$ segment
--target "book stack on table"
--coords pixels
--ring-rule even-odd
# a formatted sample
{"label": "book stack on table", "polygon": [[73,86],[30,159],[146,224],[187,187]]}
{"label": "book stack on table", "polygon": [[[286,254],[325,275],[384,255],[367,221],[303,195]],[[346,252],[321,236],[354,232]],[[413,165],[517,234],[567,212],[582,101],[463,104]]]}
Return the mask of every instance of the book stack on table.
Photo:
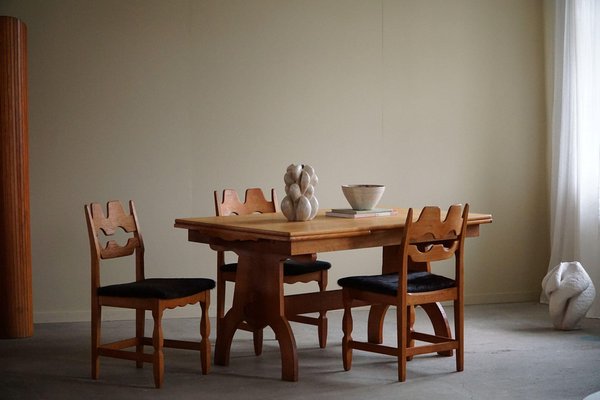
{"label": "book stack on table", "polygon": [[397,211],[393,209],[389,208],[377,208],[369,210],[356,210],[349,208],[345,208],[343,209],[334,209],[326,212],[326,216],[330,217],[349,218],[363,218],[368,217],[389,216],[396,215]]}

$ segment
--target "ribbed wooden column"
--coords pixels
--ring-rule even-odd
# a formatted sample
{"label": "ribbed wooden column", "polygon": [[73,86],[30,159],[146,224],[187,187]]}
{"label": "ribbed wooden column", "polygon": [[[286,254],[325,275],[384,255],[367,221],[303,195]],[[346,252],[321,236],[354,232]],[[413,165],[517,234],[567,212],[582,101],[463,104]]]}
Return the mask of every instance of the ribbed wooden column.
{"label": "ribbed wooden column", "polygon": [[24,23],[13,17],[0,16],[0,201],[0,338],[15,338],[33,336],[33,320],[30,229],[29,168],[28,153],[28,108],[27,85],[27,51],[26,28]]}

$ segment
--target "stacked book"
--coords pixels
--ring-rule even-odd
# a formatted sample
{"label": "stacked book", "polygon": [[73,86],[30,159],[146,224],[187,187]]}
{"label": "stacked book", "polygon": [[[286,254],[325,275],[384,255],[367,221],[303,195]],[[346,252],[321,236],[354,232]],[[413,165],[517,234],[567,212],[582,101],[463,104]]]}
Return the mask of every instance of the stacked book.
{"label": "stacked book", "polygon": [[397,211],[393,209],[383,208],[377,208],[369,210],[356,210],[349,208],[345,208],[343,209],[333,209],[326,212],[326,216],[330,217],[351,218],[363,218],[367,217],[388,216],[396,215]]}

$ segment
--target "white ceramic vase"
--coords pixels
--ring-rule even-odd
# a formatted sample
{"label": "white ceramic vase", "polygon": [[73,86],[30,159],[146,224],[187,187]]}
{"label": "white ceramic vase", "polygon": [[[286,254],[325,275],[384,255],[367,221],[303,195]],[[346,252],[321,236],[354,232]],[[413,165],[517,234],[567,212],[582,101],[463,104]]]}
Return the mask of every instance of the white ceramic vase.
{"label": "white ceramic vase", "polygon": [[313,168],[308,165],[299,165],[291,164],[287,169],[284,178],[286,195],[281,202],[281,211],[289,221],[304,221],[311,220],[316,216],[319,205],[315,195],[315,187],[318,182],[318,178]]}

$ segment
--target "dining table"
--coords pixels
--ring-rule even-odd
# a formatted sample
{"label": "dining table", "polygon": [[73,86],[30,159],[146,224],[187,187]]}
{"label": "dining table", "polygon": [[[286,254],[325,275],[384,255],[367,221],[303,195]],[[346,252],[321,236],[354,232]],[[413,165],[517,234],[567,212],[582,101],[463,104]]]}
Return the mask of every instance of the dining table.
{"label": "dining table", "polygon": [[[395,215],[360,218],[338,218],[325,215],[325,210],[320,211],[313,220],[305,221],[288,221],[282,213],[269,213],[234,216],[176,218],[174,227],[188,230],[189,242],[208,244],[212,249],[233,251],[238,257],[238,266],[232,306],[218,324],[214,356],[215,365],[228,365],[233,337],[240,324],[244,321],[257,330],[268,326],[274,331],[281,355],[281,378],[286,381],[298,381],[298,354],[294,334],[287,316],[339,309],[343,309],[341,289],[307,293],[284,295],[283,286],[283,262],[290,258],[309,261],[314,260],[319,253],[378,247],[382,248],[381,273],[398,273],[400,265],[399,253],[401,240],[408,209],[394,207]],[[388,307],[371,305],[368,318],[368,341],[381,344],[383,321]],[[436,303],[423,307],[436,333],[451,336],[447,318],[442,306]],[[467,237],[479,237],[480,225],[492,223],[492,215],[483,213],[468,213]],[[429,270],[429,265],[412,264],[410,270]],[[414,208],[414,215],[419,216],[419,210]],[[345,268],[341,265],[335,268]]]}

